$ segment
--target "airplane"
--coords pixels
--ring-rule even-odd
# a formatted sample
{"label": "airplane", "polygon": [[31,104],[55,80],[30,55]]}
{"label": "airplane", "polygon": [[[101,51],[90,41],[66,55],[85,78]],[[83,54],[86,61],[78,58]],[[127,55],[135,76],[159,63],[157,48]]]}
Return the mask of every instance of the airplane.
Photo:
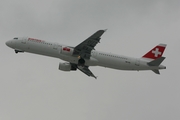
{"label": "airplane", "polygon": [[162,56],[164,51],[166,47],[166,44],[160,44],[156,46],[144,55],[142,57],[138,58],[129,57],[121,55],[114,54],[98,51],[96,51],[94,47],[99,43],[102,35],[106,30],[99,30],[96,32],[88,38],[81,43],[74,47],[66,45],[44,41],[39,39],[27,37],[16,37],[11,40],[7,41],[6,44],[9,47],[15,50],[15,53],[23,52],[27,52],[42,55],[58,58],[67,62],[60,62],[59,65],[59,70],[66,71],[75,71],[78,69],[87,75],[91,77],[98,78],[90,71],[89,66],[98,66],[115,69],[120,70],[131,70],[135,71],[148,70],[152,70],[155,74],[160,74],[159,70],[162,69],[166,69],[166,66],[162,65],[161,64],[165,58],[165,57]]}

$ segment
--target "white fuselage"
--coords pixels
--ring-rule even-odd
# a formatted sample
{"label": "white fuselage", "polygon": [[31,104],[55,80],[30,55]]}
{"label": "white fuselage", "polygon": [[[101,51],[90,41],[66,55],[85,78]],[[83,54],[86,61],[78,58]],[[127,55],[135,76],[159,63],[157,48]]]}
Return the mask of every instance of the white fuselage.
{"label": "white fuselage", "polygon": [[[119,55],[92,50],[90,59],[85,59],[85,65],[90,66],[101,66],[115,69],[124,70],[147,70],[160,69],[164,69],[164,66],[160,65],[161,66],[151,66],[147,65],[147,60],[139,58],[135,58]],[[77,64],[79,59],[77,56],[74,56],[70,53],[72,52],[63,53],[65,52],[61,49],[64,47],[66,47],[66,45],[60,45],[62,44],[48,42],[36,39],[20,38],[22,39],[15,40],[11,40],[6,43],[8,46],[16,50],[21,51],[37,54],[53,57],[62,59],[62,60]],[[69,46],[67,47],[70,47],[72,49],[74,48]]]}

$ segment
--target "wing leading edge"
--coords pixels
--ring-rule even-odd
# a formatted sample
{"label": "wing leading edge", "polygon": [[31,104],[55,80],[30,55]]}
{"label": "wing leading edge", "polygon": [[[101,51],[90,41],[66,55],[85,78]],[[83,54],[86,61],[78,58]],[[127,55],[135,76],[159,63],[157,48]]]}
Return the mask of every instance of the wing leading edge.
{"label": "wing leading edge", "polygon": [[76,56],[80,56],[82,58],[86,59],[90,59],[91,53],[92,49],[93,50],[97,43],[99,43],[99,42],[101,38],[100,38],[102,35],[106,30],[100,30],[96,32],[88,38],[74,48],[74,49],[73,55]]}

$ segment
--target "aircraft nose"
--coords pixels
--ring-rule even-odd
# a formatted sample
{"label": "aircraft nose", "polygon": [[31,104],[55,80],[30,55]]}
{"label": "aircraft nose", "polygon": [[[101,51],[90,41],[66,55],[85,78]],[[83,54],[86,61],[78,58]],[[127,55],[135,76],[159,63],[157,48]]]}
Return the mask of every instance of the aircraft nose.
{"label": "aircraft nose", "polygon": [[10,42],[8,41],[7,40],[6,45],[9,46]]}
{"label": "aircraft nose", "polygon": [[10,40],[6,42],[6,45],[9,47],[11,47],[12,43],[12,40]]}

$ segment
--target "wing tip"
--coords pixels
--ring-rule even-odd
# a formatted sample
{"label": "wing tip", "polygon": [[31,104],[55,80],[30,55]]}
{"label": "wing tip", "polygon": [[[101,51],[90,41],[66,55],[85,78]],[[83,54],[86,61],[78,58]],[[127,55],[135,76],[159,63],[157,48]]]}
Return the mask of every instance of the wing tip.
{"label": "wing tip", "polygon": [[103,31],[105,32],[109,29],[105,29]]}

